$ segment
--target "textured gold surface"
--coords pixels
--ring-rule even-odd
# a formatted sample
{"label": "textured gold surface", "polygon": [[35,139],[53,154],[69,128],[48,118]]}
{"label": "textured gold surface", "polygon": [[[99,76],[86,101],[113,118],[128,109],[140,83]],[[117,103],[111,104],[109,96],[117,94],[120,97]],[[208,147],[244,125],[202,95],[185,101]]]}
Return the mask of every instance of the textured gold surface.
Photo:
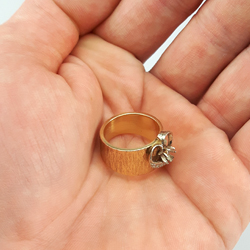
{"label": "textured gold surface", "polygon": [[[104,161],[108,167],[119,173],[124,175],[128,175],[132,176],[145,174],[151,172],[153,169],[149,162],[149,149],[154,145],[157,136],[162,129],[161,123],[154,117],[150,116],[146,114],[138,113],[125,113],[120,115],[119,115],[112,118],[105,123],[103,125],[100,131],[101,145],[101,154]],[[111,139],[122,134],[134,134],[139,135],[146,138],[152,142],[143,147],[134,149],[129,149],[119,148],[112,145],[109,142]]]}

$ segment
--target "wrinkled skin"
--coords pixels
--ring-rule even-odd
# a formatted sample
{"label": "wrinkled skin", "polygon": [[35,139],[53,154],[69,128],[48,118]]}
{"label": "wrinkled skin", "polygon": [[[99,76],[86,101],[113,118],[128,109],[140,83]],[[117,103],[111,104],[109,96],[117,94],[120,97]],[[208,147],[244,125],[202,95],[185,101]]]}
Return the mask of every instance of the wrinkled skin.
{"label": "wrinkled skin", "polygon": [[[186,249],[232,249],[249,222],[250,216],[250,158],[248,150],[250,143],[249,106],[250,102],[249,51],[249,34],[244,33],[250,25],[249,15],[250,1],[224,1],[212,0],[206,3],[156,65],[150,73],[145,73],[143,63],[185,17],[196,9],[201,1],[153,1],[107,0],[98,2],[92,0],[56,1],[27,0],[15,16],[0,28],[0,233],[0,250],[47,249],[75,249]],[[177,152],[171,165],[144,176],[136,177],[121,176],[107,169],[100,156],[98,132],[102,123],[113,115],[132,111],[149,113],[161,120],[164,129],[172,131]],[[121,136],[115,142],[122,147],[135,147],[143,143],[139,137]]]}

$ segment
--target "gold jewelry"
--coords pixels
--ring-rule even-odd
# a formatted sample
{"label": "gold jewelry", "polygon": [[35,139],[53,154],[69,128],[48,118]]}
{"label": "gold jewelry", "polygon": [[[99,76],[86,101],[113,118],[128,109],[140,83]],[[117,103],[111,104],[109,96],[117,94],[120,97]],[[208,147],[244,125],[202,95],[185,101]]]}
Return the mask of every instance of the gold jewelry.
{"label": "gold jewelry", "polygon": [[[101,148],[101,156],[108,167],[121,174],[133,176],[145,174],[150,172],[156,168],[162,167],[172,161],[174,157],[169,152],[175,153],[175,149],[172,145],[173,136],[171,132],[167,131],[162,131],[162,126],[159,120],[152,116],[141,113],[123,113],[110,119],[104,123],[100,130]],[[115,137],[124,134],[134,134],[139,135],[149,140],[151,143],[139,148],[129,149],[116,147],[110,144],[110,140]]]}

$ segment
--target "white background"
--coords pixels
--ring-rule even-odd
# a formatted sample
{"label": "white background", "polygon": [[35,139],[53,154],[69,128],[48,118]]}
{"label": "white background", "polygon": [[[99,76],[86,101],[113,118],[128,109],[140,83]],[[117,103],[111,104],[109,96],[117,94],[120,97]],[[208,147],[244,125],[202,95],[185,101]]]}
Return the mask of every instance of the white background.
{"label": "white background", "polygon": [[[11,16],[21,5],[24,1],[25,0],[0,0],[0,24],[2,24],[11,17]],[[188,22],[191,19],[189,18],[181,25],[177,29],[173,34],[159,49],[144,65],[146,70],[148,71],[154,64],[159,58],[160,56],[173,40],[175,37]],[[243,234],[240,240],[236,246],[235,246],[234,250],[250,250],[250,224]]]}

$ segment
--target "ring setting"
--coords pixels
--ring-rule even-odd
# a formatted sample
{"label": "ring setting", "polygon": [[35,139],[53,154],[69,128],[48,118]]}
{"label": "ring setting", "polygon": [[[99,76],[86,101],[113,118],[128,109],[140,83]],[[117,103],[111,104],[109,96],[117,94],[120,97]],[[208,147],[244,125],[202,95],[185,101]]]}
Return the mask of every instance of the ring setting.
{"label": "ring setting", "polygon": [[[173,136],[171,132],[167,131],[161,131],[158,135],[156,144],[151,148],[150,149],[150,155],[149,162],[152,168],[160,168],[168,164],[173,161],[174,157],[174,156],[169,153],[176,153],[175,149],[172,145]],[[168,139],[168,140],[166,139],[167,137]],[[156,154],[155,152],[156,150]]]}

